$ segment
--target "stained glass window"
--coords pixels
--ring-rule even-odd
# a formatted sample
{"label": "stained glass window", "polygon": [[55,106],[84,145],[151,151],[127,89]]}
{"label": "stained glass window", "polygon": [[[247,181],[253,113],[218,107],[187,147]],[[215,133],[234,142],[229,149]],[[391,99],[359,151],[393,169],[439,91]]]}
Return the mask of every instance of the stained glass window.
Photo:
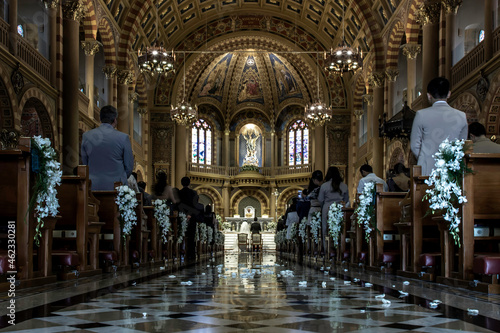
{"label": "stained glass window", "polygon": [[303,165],[309,163],[309,130],[307,124],[301,120],[297,120],[290,125],[288,132],[288,145],[289,165]]}
{"label": "stained glass window", "polygon": [[484,30],[482,28],[479,32],[478,41],[480,43],[484,40],[485,34]]}
{"label": "stained glass window", "polygon": [[191,133],[191,143],[192,141],[191,152],[192,158],[191,162],[193,163],[209,165],[212,163],[212,130],[210,125],[203,119],[200,119],[193,123]]}
{"label": "stained glass window", "polygon": [[24,37],[24,29],[22,25],[20,23],[17,27],[17,31],[20,36],[23,37]]}

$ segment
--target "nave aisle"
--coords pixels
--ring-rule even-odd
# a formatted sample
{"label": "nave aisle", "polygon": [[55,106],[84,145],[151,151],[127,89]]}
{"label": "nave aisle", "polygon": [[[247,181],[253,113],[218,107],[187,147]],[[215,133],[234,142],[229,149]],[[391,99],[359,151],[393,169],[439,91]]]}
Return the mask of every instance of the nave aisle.
{"label": "nave aisle", "polygon": [[[207,262],[176,271],[168,267],[164,270],[154,269],[128,273],[119,272],[115,277],[111,274],[99,280],[84,280],[22,291],[17,301],[18,309],[16,325],[7,327],[6,316],[2,317],[0,332],[124,332],[300,332],[457,332],[500,332],[500,298],[408,279],[409,284],[399,277],[368,274],[356,270],[338,267],[302,266],[280,261],[274,253],[257,254],[245,253],[241,254],[228,254],[214,262]],[[5,314],[7,298],[0,303],[1,315]],[[441,300],[436,309],[430,309],[432,300]],[[479,315],[470,315],[467,308],[479,310]]]}

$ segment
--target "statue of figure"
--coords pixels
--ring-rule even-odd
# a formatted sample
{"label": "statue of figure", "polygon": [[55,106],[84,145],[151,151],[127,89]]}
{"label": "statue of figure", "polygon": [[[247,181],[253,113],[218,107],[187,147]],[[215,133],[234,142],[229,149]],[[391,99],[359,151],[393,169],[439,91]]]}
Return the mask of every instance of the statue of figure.
{"label": "statue of figure", "polygon": [[257,147],[256,142],[259,137],[258,133],[254,131],[247,131],[243,136],[246,140],[246,144],[247,152],[246,157],[256,157],[256,153]]}

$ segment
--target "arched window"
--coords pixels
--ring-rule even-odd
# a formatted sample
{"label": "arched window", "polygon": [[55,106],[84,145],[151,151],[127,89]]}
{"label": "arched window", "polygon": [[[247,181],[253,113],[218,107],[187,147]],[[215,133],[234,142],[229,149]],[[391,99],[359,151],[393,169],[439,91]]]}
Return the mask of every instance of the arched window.
{"label": "arched window", "polygon": [[303,165],[309,163],[309,131],[308,126],[303,120],[298,120],[293,122],[288,129],[288,145],[289,165]]}
{"label": "arched window", "polygon": [[192,126],[192,132],[191,136],[192,146],[192,163],[211,165],[212,163],[212,130],[210,125],[203,119],[198,119]]}

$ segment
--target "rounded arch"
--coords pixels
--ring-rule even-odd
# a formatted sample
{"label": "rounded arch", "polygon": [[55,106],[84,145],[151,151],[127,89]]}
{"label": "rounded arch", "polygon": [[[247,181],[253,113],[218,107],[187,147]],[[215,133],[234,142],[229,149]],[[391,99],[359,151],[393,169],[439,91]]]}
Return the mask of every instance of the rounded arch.
{"label": "rounded arch", "polygon": [[413,0],[409,6],[407,12],[407,19],[405,31],[406,35],[406,40],[408,44],[418,44],[418,40],[421,29],[421,24],[417,20],[417,15],[419,8],[423,3],[423,0]]}
{"label": "rounded arch", "polygon": [[[240,121],[236,123],[235,132],[236,133],[238,134],[243,127],[248,124],[253,124],[257,125],[262,133],[265,133],[267,124],[269,127],[269,123],[265,124],[261,119],[256,118],[245,118]],[[260,114],[264,115],[266,118],[266,120],[269,120],[266,115],[259,111],[256,111]],[[237,119],[236,115],[230,120]]]}
{"label": "rounded arch", "polygon": [[201,185],[195,188],[195,189],[200,196],[202,194],[208,196],[212,201],[214,205],[214,211],[216,214],[220,214],[223,210],[223,204],[222,197],[218,191],[212,187],[207,185]]}
{"label": "rounded arch", "polygon": [[466,113],[468,123],[478,121],[485,125],[486,119],[487,116],[485,112],[482,112],[480,104],[476,96],[469,92],[464,92],[455,99],[449,104],[453,107]]}
{"label": "rounded arch", "polygon": [[105,62],[107,66],[116,66],[116,50],[115,39],[113,34],[113,30],[111,28],[111,24],[108,17],[102,17],[99,23],[98,30],[100,34],[103,47],[104,56]]}
{"label": "rounded arch", "polygon": [[230,206],[234,212],[238,212],[238,207],[241,200],[246,197],[254,197],[260,202],[261,206],[261,211],[265,214],[269,214],[269,199],[267,195],[260,190],[252,189],[241,189],[235,193],[232,197],[230,202]]}
{"label": "rounded arch", "polygon": [[21,127],[20,118],[16,116],[17,104],[17,100],[16,95],[13,88],[11,84],[7,84],[10,82],[10,78],[7,74],[3,66],[0,66],[0,91],[3,91],[4,93],[0,95],[0,124],[1,128],[6,129],[14,129],[19,131]]}
{"label": "rounded arch", "polygon": [[146,178],[146,174],[145,170],[143,166],[139,164],[136,164],[136,168],[135,171],[137,174],[137,181],[145,181]]}
{"label": "rounded arch", "polygon": [[[21,120],[22,112],[25,108],[30,107],[35,108],[40,119],[44,135],[51,140],[54,148],[58,147],[57,150],[60,150],[59,137],[54,133],[58,133],[55,118],[55,111],[51,104],[47,99],[46,95],[39,89],[35,87],[32,87],[25,91],[19,103],[18,111],[16,116],[19,120],[19,124],[21,124]],[[21,129],[20,125],[19,129]]]}
{"label": "rounded arch", "polygon": [[135,91],[138,95],[138,100],[137,100],[139,107],[145,107],[148,105],[147,96],[147,80],[144,74],[142,72],[137,79],[135,87]]}
{"label": "rounded arch", "polygon": [[389,36],[387,51],[386,62],[386,68],[398,68],[398,59],[401,41],[404,34],[404,27],[402,21],[397,21],[393,26]]}
{"label": "rounded arch", "polygon": [[[387,155],[387,161],[389,161],[385,166],[385,175],[380,175],[383,176],[387,175],[388,171],[393,168],[396,163],[403,163],[408,169],[408,161],[405,159],[408,155],[403,144],[400,140],[394,140],[388,148]],[[381,177],[384,178],[386,177]]]}
{"label": "rounded arch", "polygon": [[86,12],[85,16],[83,20],[83,27],[85,38],[85,40],[95,40],[97,35],[97,23],[96,14],[93,2],[92,0],[86,0],[85,2]]}
{"label": "rounded arch", "polygon": [[298,191],[303,189],[304,188],[297,185],[294,185],[287,188],[281,193],[280,194],[278,198],[278,208],[277,206],[278,214],[279,216],[284,214],[287,208],[286,206],[289,201],[293,198],[298,196]]}

